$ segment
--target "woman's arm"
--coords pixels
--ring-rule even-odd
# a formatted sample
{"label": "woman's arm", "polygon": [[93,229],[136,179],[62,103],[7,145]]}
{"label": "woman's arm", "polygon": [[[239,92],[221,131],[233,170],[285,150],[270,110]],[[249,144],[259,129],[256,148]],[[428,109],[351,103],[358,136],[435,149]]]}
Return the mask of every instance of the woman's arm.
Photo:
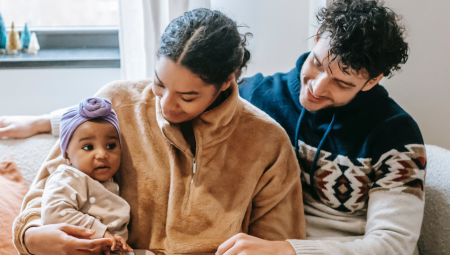
{"label": "woman's arm", "polygon": [[24,138],[32,136],[41,133],[52,132],[52,135],[59,136],[59,126],[62,115],[67,110],[72,107],[67,107],[54,111],[49,114],[42,115],[36,116],[0,116],[0,137],[20,138]]}
{"label": "woman's arm", "polygon": [[38,116],[0,116],[0,137],[20,138],[24,138],[32,136],[39,133],[51,132],[50,115],[42,115]]}
{"label": "woman's arm", "polygon": [[26,252],[19,250],[19,254],[50,255],[74,255],[97,254],[101,254],[110,255],[110,250],[111,240],[107,238],[89,240],[88,238],[96,232],[96,231],[66,224],[53,224],[39,227],[32,227],[27,230],[24,239],[25,244],[28,249]]}

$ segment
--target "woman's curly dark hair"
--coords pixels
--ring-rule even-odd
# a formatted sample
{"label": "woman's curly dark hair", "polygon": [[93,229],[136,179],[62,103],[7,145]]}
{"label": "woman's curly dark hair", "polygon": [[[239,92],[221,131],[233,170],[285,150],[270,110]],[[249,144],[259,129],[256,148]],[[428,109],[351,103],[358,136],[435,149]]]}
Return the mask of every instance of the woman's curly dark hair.
{"label": "woman's curly dark hair", "polygon": [[366,70],[370,78],[374,78],[382,74],[387,77],[392,76],[392,72],[402,69],[400,65],[407,62],[409,48],[404,39],[405,27],[399,23],[400,17],[389,8],[383,6],[383,2],[372,0],[335,0],[331,5],[326,8],[321,8],[317,14],[317,18],[320,24],[319,33],[329,32],[330,36],[330,46],[329,55],[333,56],[333,60],[337,60],[346,67],[343,71],[349,67],[355,71]]}
{"label": "woman's curly dark hair", "polygon": [[199,8],[185,13],[171,22],[166,29],[160,40],[160,45],[157,53],[158,57],[163,56],[181,64],[200,77],[205,83],[214,85],[218,88],[227,80],[232,73],[236,73],[236,81],[239,77],[243,68],[245,68],[250,58],[250,53],[246,48],[246,44],[247,36],[252,34],[239,34],[237,23],[219,11],[202,8]]}

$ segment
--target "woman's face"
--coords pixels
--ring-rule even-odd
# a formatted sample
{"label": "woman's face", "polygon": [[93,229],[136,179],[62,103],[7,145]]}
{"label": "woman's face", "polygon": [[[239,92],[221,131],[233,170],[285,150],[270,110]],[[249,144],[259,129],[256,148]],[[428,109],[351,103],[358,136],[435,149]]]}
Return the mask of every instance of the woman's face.
{"label": "woman's face", "polygon": [[154,94],[160,98],[160,103],[163,115],[166,120],[172,123],[182,123],[193,119],[205,111],[217,98],[220,92],[225,90],[230,86],[231,80],[224,83],[218,91],[215,86],[210,84],[206,84],[199,76],[193,73],[187,68],[165,57],[161,57],[158,61],[155,70],[155,75],[152,89]]}

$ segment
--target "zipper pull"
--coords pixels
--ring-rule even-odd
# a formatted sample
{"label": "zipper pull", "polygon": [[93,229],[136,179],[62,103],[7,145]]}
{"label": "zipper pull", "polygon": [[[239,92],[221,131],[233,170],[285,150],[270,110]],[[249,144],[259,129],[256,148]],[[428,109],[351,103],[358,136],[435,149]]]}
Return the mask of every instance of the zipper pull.
{"label": "zipper pull", "polygon": [[193,166],[193,174],[197,173],[196,172],[196,160],[194,157]]}

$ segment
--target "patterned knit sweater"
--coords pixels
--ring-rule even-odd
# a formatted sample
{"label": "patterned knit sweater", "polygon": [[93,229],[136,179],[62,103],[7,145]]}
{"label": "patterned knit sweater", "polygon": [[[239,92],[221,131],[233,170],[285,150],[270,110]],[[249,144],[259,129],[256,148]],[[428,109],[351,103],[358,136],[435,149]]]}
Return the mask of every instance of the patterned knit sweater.
{"label": "patterned knit sweater", "polygon": [[281,124],[287,132],[296,151],[302,171],[302,177],[308,238],[316,240],[289,240],[299,254],[412,254],[419,238],[424,206],[424,183],[426,164],[426,153],[419,127],[412,118],[389,97],[387,92],[380,84],[366,92],[361,92],[348,104],[344,106],[309,112],[299,103],[300,83],[299,75],[303,64],[309,54],[305,53],[300,57],[295,68],[288,73],[279,73],[264,78],[261,73],[249,78],[239,87],[241,96],[267,113]]}

